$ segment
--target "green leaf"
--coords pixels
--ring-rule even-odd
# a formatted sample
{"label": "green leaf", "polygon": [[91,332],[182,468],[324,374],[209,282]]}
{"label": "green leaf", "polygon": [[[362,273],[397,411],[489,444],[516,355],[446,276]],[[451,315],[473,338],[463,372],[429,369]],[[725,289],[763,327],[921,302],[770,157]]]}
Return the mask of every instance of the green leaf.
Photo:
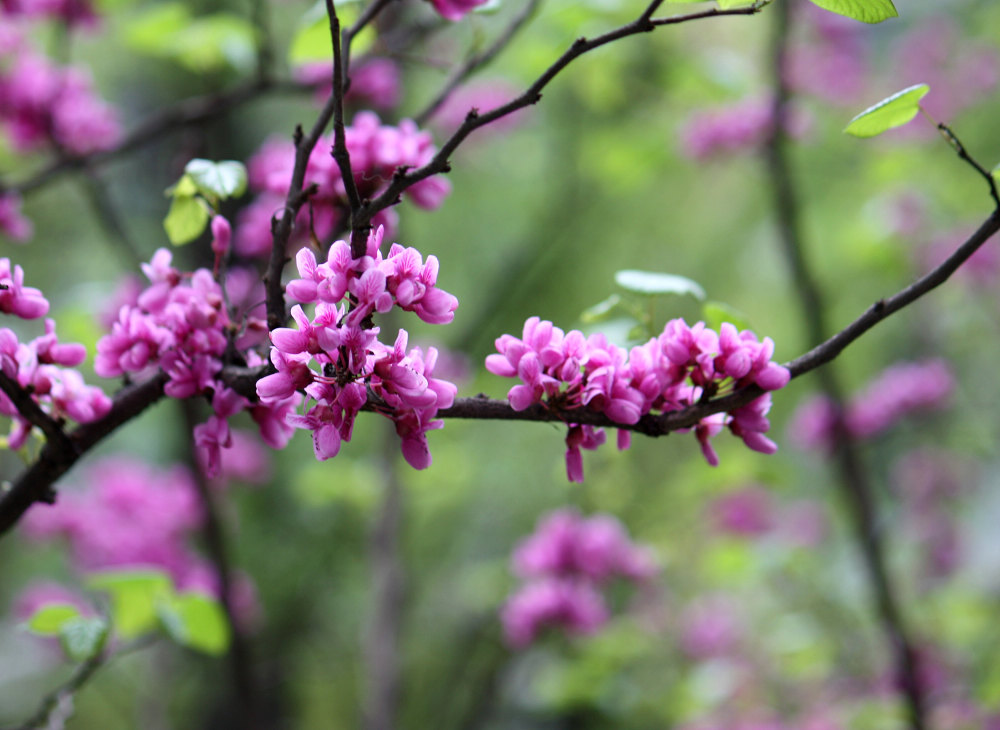
{"label": "green leaf", "polygon": [[914,118],[919,112],[919,102],[929,91],[929,86],[925,84],[912,86],[900,91],[870,107],[853,118],[843,132],[862,138],[875,136],[895,127],[905,124]]}
{"label": "green leaf", "polygon": [[42,605],[24,624],[26,628],[34,633],[45,636],[56,636],[65,623],[80,616],[79,608],[71,604],[55,602]]}
{"label": "green leaf", "polygon": [[210,213],[205,203],[200,198],[193,196],[178,196],[174,198],[163,224],[169,240],[174,245],[181,245],[195,240],[204,230],[210,218]]}
{"label": "green leaf", "polygon": [[[288,62],[292,67],[312,63],[326,61],[331,63],[331,77],[333,55],[329,24],[324,2],[320,0],[304,14],[289,47]],[[375,30],[369,25],[352,40],[351,51],[354,56],[369,50],[376,40]],[[338,4],[338,17],[343,28],[349,26],[358,16],[357,2]]]}
{"label": "green leaf", "polygon": [[622,270],[615,273],[615,280],[618,285],[634,293],[649,296],[668,294],[675,294],[680,295],[689,294],[700,300],[704,300],[706,296],[704,289],[697,283],[685,277],[676,275],[635,270]]}
{"label": "green leaf", "polygon": [[126,43],[136,52],[169,60],[197,73],[220,70],[228,67],[238,70],[249,70],[255,62],[257,33],[252,24],[239,16],[227,13],[221,13],[195,18],[183,3],[171,2],[152,7],[136,14],[126,27],[124,32]]}
{"label": "green leaf", "polygon": [[127,640],[155,630],[158,626],[157,605],[160,601],[172,595],[172,585],[170,577],[163,572],[154,570],[142,570],[138,571],[109,571],[92,576],[88,582],[91,587],[110,594],[111,602],[111,617],[117,633]]}
{"label": "green leaf", "polygon": [[817,6],[831,12],[849,17],[870,24],[878,23],[890,18],[899,16],[891,0],[810,0]]}
{"label": "green leaf", "polygon": [[206,159],[196,158],[188,162],[185,168],[185,175],[178,184],[179,189],[185,177],[190,179],[201,193],[210,198],[215,197],[223,199],[240,196],[246,191],[247,183],[247,170],[242,163],[235,161],[223,161],[217,163]]}
{"label": "green leaf", "polygon": [[747,6],[753,4],[756,0],[717,0],[718,7],[723,10],[726,10],[734,8]]}
{"label": "green leaf", "polygon": [[1000,164],[999,164],[993,168],[991,172],[992,177],[997,181],[1000,182]]}
{"label": "green leaf", "polygon": [[218,601],[198,593],[186,593],[173,596],[160,602],[158,606],[158,614],[164,628],[170,637],[182,645],[211,655],[221,655],[228,649],[230,638],[229,628],[223,609]]}
{"label": "green leaf", "polygon": [[702,311],[702,315],[707,326],[718,331],[723,323],[728,322],[733,324],[738,330],[751,329],[749,321],[745,314],[734,308],[722,302],[714,301],[708,301],[703,304]]}
{"label": "green leaf", "polygon": [[581,313],[580,318],[583,323],[593,323],[605,321],[613,316],[615,310],[621,302],[621,297],[617,294],[613,294],[606,299],[588,308]]}
{"label": "green leaf", "polygon": [[59,633],[61,645],[68,656],[75,661],[85,661],[97,655],[103,648],[109,632],[109,627],[106,621],[97,617],[77,617],[65,623]]}

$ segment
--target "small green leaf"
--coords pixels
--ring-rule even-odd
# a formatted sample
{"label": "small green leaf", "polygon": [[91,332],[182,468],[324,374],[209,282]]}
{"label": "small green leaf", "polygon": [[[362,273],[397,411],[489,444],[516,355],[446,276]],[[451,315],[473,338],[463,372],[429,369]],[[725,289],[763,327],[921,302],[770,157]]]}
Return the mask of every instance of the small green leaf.
{"label": "small green leaf", "polygon": [[991,174],[995,181],[1000,182],[1000,163],[992,169]]}
{"label": "small green leaf", "polygon": [[176,184],[166,189],[164,194],[168,197],[191,197],[198,193],[198,188],[195,182],[189,175],[185,174],[179,180]]}
{"label": "small green leaf", "polygon": [[621,301],[621,297],[617,294],[613,294],[606,299],[590,307],[582,312],[580,316],[581,321],[585,323],[594,323],[604,321],[613,316],[614,311]]}
{"label": "small green leaf", "polygon": [[42,606],[25,622],[25,627],[34,633],[45,636],[54,636],[59,634],[60,630],[65,623],[80,616],[79,609],[74,605],[66,603],[50,603]]}
{"label": "small green leaf", "polygon": [[68,656],[75,661],[85,661],[97,655],[103,648],[108,635],[109,627],[105,620],[95,617],[77,617],[65,623],[59,633],[61,645]]}
{"label": "small green leaf", "polygon": [[228,67],[240,70],[251,69],[256,58],[257,32],[249,22],[237,15],[223,12],[194,18],[186,6],[178,2],[167,2],[136,13],[126,26],[124,33],[126,42],[135,51],[151,56],[167,59],[197,73],[216,71]]}
{"label": "small green leaf", "polygon": [[229,628],[224,612],[218,601],[198,593],[186,593],[176,595],[160,602],[158,606],[158,614],[165,630],[171,638],[180,644],[208,654],[222,655],[228,647],[230,638]]}
{"label": "small green leaf", "polygon": [[897,17],[898,13],[891,0],[810,0],[814,4],[823,9],[870,24],[878,23],[890,18]]}
{"label": "small green leaf", "polygon": [[722,324],[728,322],[734,325],[738,330],[751,329],[749,321],[745,314],[722,302],[714,301],[704,302],[702,309],[702,315],[707,326],[717,331],[720,329]]}
{"label": "small green leaf", "polygon": [[109,593],[111,598],[111,617],[117,633],[127,640],[157,629],[157,603],[172,594],[172,583],[168,575],[160,571],[152,570],[139,571],[109,571],[93,575],[88,582],[92,588]]}
{"label": "small green leaf", "polygon": [[929,92],[929,86],[924,83],[906,88],[881,101],[857,115],[849,123],[844,131],[858,137],[871,137],[907,123],[919,113],[919,101]]}
{"label": "small green leaf", "polygon": [[[331,63],[331,77],[333,55],[329,24],[324,1],[320,0],[304,14],[297,30],[289,46],[288,57],[288,64],[294,67],[306,64],[326,61]],[[375,30],[369,24],[351,41],[351,53],[357,55],[369,50],[376,40]],[[338,16],[342,27],[349,27],[358,16],[357,2],[338,3]]]}
{"label": "small green leaf", "polygon": [[726,10],[746,6],[753,4],[756,0],[717,0],[718,7],[722,10]]}
{"label": "small green leaf", "polygon": [[178,189],[187,176],[201,193],[210,198],[215,197],[223,199],[240,196],[246,191],[247,183],[247,170],[242,163],[235,161],[223,161],[218,163],[205,159],[195,158],[188,162],[185,168],[185,175],[178,184]]}
{"label": "small green leaf", "polygon": [[706,296],[704,289],[697,283],[685,277],[676,275],[635,270],[622,270],[615,273],[615,280],[618,285],[634,293],[649,296],[668,294],[675,294],[680,295],[689,294],[700,300],[704,300]]}
{"label": "small green leaf", "polygon": [[204,230],[210,218],[210,213],[204,201],[195,196],[175,196],[163,224],[169,240],[174,245],[181,245],[195,240]]}

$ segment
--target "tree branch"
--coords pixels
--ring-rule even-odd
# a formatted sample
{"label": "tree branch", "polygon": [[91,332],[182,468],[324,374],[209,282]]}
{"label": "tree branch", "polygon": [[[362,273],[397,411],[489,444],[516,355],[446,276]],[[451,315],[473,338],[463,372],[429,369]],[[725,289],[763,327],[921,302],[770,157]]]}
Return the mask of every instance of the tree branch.
{"label": "tree branch", "polygon": [[633,21],[592,39],[579,38],[547,69],[536,80],[522,95],[501,106],[483,114],[470,111],[465,120],[426,165],[411,171],[398,170],[387,189],[370,203],[364,205],[354,226],[367,226],[376,213],[399,202],[401,194],[411,186],[433,175],[449,171],[449,157],[473,131],[516,111],[538,102],[541,98],[543,89],[574,60],[587,53],[610,43],[636,34],[650,32],[660,25],[672,25],[705,18],[738,15],[750,15],[758,12],[771,0],[761,0],[747,7],[725,10],[714,10],[653,20],[652,16],[665,0],[652,0],[643,13]]}
{"label": "tree branch", "polygon": [[75,448],[59,422],[54,419],[37,404],[29,392],[14,379],[0,371],[0,388],[12,402],[20,415],[32,425],[40,429],[46,437],[47,443],[51,443],[56,448],[66,453],[75,453]]}
{"label": "tree branch", "polygon": [[540,4],[541,0],[529,0],[490,46],[478,54],[474,54],[452,71],[439,93],[421,112],[414,116],[414,121],[422,127],[442,106],[461,83],[474,73],[492,62],[532,17]]}

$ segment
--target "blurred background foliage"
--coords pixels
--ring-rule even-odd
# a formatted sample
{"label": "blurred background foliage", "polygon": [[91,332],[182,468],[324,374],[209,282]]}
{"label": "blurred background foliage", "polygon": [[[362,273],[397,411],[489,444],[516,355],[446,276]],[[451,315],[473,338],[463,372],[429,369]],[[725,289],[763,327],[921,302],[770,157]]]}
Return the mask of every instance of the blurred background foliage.
{"label": "blurred background foliage", "polygon": [[[423,473],[407,468],[380,420],[361,417],[353,440],[334,461],[317,463],[304,433],[272,458],[270,484],[227,492],[224,508],[235,563],[257,586],[261,617],[251,639],[268,728],[359,728],[367,673],[363,646],[373,609],[372,532],[393,483],[401,485],[401,728],[681,728],[711,717],[722,727],[829,727],[877,730],[901,727],[885,641],[870,611],[871,599],[828,463],[820,453],[795,449],[786,428],[793,411],[817,386],[807,375],[775,395],[771,430],[782,449],[774,456],[757,455],[726,434],[717,438],[721,466],[706,466],[691,435],[634,440],[631,450],[586,452],[586,483],[571,486],[564,476],[562,429],[552,425],[454,421],[429,437],[435,463]],[[801,310],[777,243],[769,185],[757,144],[693,160],[682,130],[694,113],[769,95],[771,14],[706,20],[624,40],[574,62],[513,125],[476,132],[453,158],[453,194],[433,214],[402,205],[399,240],[441,260],[440,284],[461,301],[454,325],[410,331],[468,359],[460,394],[502,397],[509,385],[480,366],[501,332],[519,333],[525,317],[537,315],[567,329],[581,326],[580,313],[615,292],[614,271],[633,268],[688,276],[777,342],[776,359],[789,360],[808,349]],[[909,621],[942,675],[933,686],[938,728],[982,728],[986,714],[1000,712],[1000,659],[995,649],[1000,595],[998,417],[997,269],[987,262],[984,276],[962,276],[883,324],[847,350],[834,365],[854,392],[893,362],[941,356],[954,371],[956,385],[949,409],[905,421],[862,447],[874,476],[891,565]],[[932,28],[945,61],[971,46],[997,52],[1000,6],[985,0],[899,1],[900,20],[858,29],[867,56],[864,90],[835,103],[804,94],[794,100],[805,121],[792,155],[810,258],[829,303],[828,322],[838,328],[924,271],[936,243],[973,229],[989,210],[985,186],[936,135],[904,129],[870,141],[840,134],[854,113],[910,83],[892,56],[912,33]],[[252,73],[260,34],[248,3],[232,0],[171,3],[107,0],[101,31],[40,38],[55,56],[90,65],[102,95],[121,108],[126,128],[186,97],[226,89]],[[652,546],[662,570],[653,583],[625,599],[619,615],[597,636],[572,639],[550,636],[523,652],[505,646],[497,613],[515,582],[508,569],[511,550],[545,512],[564,505],[619,516],[635,540]],[[96,320],[121,276],[138,268],[93,215],[84,175],[73,172],[26,196],[24,211],[37,228],[30,245],[0,244],[51,300],[62,338],[93,346],[101,332]],[[265,139],[311,123],[317,111],[308,92],[282,90],[201,126],[182,129],[97,169],[145,260],[166,241],[161,224],[168,202],[163,193],[192,157],[247,160]],[[71,728],[228,728],[226,664],[163,644],[117,660],[79,694]],[[436,20],[429,7],[407,0],[389,10],[402,27],[426,34],[425,43],[400,58],[404,101],[385,120],[410,116],[434,96],[451,64],[498,33],[521,5],[513,0],[452,25]],[[543,1],[533,22],[481,76],[517,91],[577,38],[630,20],[635,3]],[[929,450],[961,472],[959,494],[946,509],[958,535],[958,565],[934,576],[905,507],[907,485],[893,477],[896,463],[913,450]],[[9,618],[0,629],[0,723],[16,722],[68,671]],[[76,489],[89,462],[121,452],[163,465],[186,460],[184,424],[176,402],[163,401],[111,438],[60,483],[63,490]],[[712,518],[715,501],[753,485],[767,490],[775,516],[791,505],[811,504],[830,528],[802,544],[776,528],[752,536],[728,533]],[[73,583],[62,550],[13,536],[0,543],[0,605],[8,606],[30,582],[43,577]],[[694,656],[684,649],[685,619],[713,597],[728,604],[738,626],[738,647],[714,657]],[[995,86],[945,119],[984,165],[996,162],[999,103]],[[286,50],[313,10],[300,0],[283,0],[264,7],[279,75],[288,77]],[[45,161],[0,149],[0,170],[19,180]],[[657,299],[657,318],[701,316],[693,297]],[[188,268],[210,262],[207,240],[173,252]],[[942,72],[929,96],[970,81]],[[2,474],[16,475],[18,459],[6,453]],[[918,200],[919,214],[900,214],[901,201]],[[431,125],[439,143],[450,125]],[[959,705],[983,714],[960,716]]]}

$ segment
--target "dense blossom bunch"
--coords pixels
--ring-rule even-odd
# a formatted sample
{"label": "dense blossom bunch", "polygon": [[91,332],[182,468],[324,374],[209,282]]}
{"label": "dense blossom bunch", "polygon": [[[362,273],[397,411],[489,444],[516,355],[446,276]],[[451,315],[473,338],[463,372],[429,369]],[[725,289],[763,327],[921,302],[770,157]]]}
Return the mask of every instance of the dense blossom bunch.
{"label": "dense blossom bunch", "polygon": [[532,643],[544,628],[555,627],[574,635],[595,633],[609,620],[610,614],[600,588],[619,577],[633,583],[640,583],[652,577],[657,569],[649,549],[633,543],[619,521],[610,515],[598,514],[586,519],[570,508],[553,512],[539,521],[536,531],[517,546],[512,559],[513,571],[526,582],[507,602],[502,610],[502,621],[508,642],[514,647],[522,648]]}
{"label": "dense blossom bunch", "polygon": [[[760,342],[754,333],[724,323],[718,334],[700,322],[690,326],[680,319],[669,321],[660,336],[628,351],[609,343],[601,333],[587,337],[577,330],[566,332],[534,316],[526,321],[521,339],[506,334],[495,340],[499,353],[486,357],[487,370],[503,377],[519,377],[523,383],[510,389],[508,398],[514,410],[523,410],[536,403],[563,412],[584,407],[605,414],[610,420],[625,425],[635,425],[643,415],[675,411],[699,402],[706,394],[710,396],[754,383],[768,392],[783,388],[790,376],[787,369],[771,361],[774,345],[769,337]],[[717,414],[701,420],[695,431],[706,459],[714,466],[719,462],[709,440],[726,426],[756,452],[773,453],[778,447],[764,435],[770,425],[766,416],[771,404],[769,392],[729,414]],[[567,439],[567,470],[570,481],[583,481],[581,448],[594,449],[604,441],[599,430],[571,423]],[[618,448],[628,448],[628,432],[620,431]]]}
{"label": "dense blossom bunch", "polygon": [[113,147],[120,138],[120,127],[116,112],[96,96],[89,73],[81,68],[56,66],[47,58],[31,49],[26,42],[11,42],[6,50],[0,47],[0,125],[5,131],[14,149],[21,152],[31,151],[45,144],[51,144],[72,154],[83,155]]}
{"label": "dense blossom bunch", "polygon": [[484,5],[490,0],[431,0],[436,11],[443,17],[449,20],[454,21],[459,20],[477,7]]}
{"label": "dense blossom bunch", "polygon": [[[397,126],[383,125],[374,112],[361,112],[355,116],[353,124],[345,129],[346,141],[357,188],[362,199],[375,197],[388,185],[396,169],[418,167],[430,161],[436,151],[429,132],[421,131],[411,120],[402,120]],[[283,209],[294,164],[294,146],[288,141],[271,140],[248,163],[250,187],[260,195],[240,216],[235,241],[236,250],[244,256],[261,256],[269,254],[272,244],[271,217]],[[331,136],[320,140],[310,157],[306,169],[305,186],[316,185],[317,190],[300,212],[294,229],[301,233],[295,241],[302,243],[312,231],[320,241],[329,241],[349,208],[344,182],[338,165],[329,152],[334,140]],[[409,187],[404,195],[425,210],[437,208],[450,191],[450,184],[441,177],[430,177]],[[396,224],[396,215],[387,209],[376,215],[373,225],[385,225],[391,237]]]}
{"label": "dense blossom bunch", "polygon": [[[112,568],[158,568],[168,573],[179,590],[194,590],[218,597],[219,587],[215,569],[190,547],[190,541],[205,519],[192,475],[184,466],[162,468],[124,457],[108,457],[94,464],[88,472],[82,489],[61,491],[58,504],[29,512],[23,522],[25,534],[33,540],[65,539],[69,545],[74,568],[84,574]],[[244,576],[235,585],[237,612],[249,617],[253,612],[254,590]]]}
{"label": "dense blossom bunch", "polygon": [[[888,429],[910,413],[940,409],[946,406],[954,387],[954,380],[950,368],[943,360],[934,359],[922,362],[898,363],[888,368],[861,391],[853,396],[846,405],[843,417],[843,424],[846,434],[859,439],[870,438]],[[837,414],[833,403],[823,396],[817,396],[802,404],[793,417],[790,432],[795,442],[802,447],[831,449],[834,442]]]}
{"label": "dense blossom bunch", "polygon": [[[44,411],[57,420],[72,419],[82,424],[104,416],[111,407],[111,401],[100,388],[86,385],[81,374],[74,368],[86,359],[84,345],[58,342],[53,319],[46,319],[44,334],[27,342],[20,342],[16,333],[7,328],[0,328],[0,372],[18,383]],[[49,304],[40,291],[23,285],[23,270],[5,258],[0,260],[0,312],[34,320],[48,312]],[[19,449],[25,444],[33,428],[6,394],[0,390],[0,414],[11,418],[13,422],[7,445],[10,449]]]}
{"label": "dense blossom bunch", "polygon": [[437,287],[438,261],[433,255],[424,260],[417,250],[393,244],[385,258],[379,250],[385,230],[381,227],[369,234],[365,256],[353,259],[349,243],[335,241],[325,263],[319,264],[310,248],[302,248],[296,258],[300,278],[289,282],[286,292],[299,302],[317,305],[311,319],[298,304],[291,310],[298,328],[277,328],[272,333],[271,361],[278,372],[257,382],[257,392],[264,403],[286,398],[303,389],[314,403],[304,415],[289,415],[287,423],[312,431],[316,457],[322,460],[337,455],[342,441],[350,441],[356,415],[367,403],[369,389],[379,402],[378,409],[394,421],[406,460],[415,468],[424,469],[432,462],[425,433],[444,424],[434,418],[438,409],[451,406],[458,388],[452,383],[432,377],[437,358],[436,348],[407,350],[408,333],[401,329],[391,347],[378,340],[379,328],[371,326],[371,315],[386,312],[394,306],[415,313],[427,323],[442,324],[452,321],[458,299]]}
{"label": "dense blossom bunch", "polygon": [[[273,448],[284,448],[293,431],[285,422],[285,414],[298,404],[300,397],[293,392],[286,397],[255,404],[226,387],[218,378],[223,366],[223,355],[236,328],[225,307],[222,287],[207,269],[199,269],[191,274],[183,274],[171,266],[172,254],[160,248],[149,263],[141,266],[151,284],[137,296],[136,302],[122,305],[109,333],[98,341],[95,371],[103,377],[115,377],[125,374],[147,377],[160,369],[170,377],[164,389],[168,397],[187,398],[198,395],[211,395],[214,414],[207,423],[197,426],[194,435],[209,476],[216,476],[220,467],[220,450],[229,447],[232,441],[228,420],[246,409],[259,426],[262,438]],[[246,329],[264,329],[263,323],[248,315],[245,324]]]}

